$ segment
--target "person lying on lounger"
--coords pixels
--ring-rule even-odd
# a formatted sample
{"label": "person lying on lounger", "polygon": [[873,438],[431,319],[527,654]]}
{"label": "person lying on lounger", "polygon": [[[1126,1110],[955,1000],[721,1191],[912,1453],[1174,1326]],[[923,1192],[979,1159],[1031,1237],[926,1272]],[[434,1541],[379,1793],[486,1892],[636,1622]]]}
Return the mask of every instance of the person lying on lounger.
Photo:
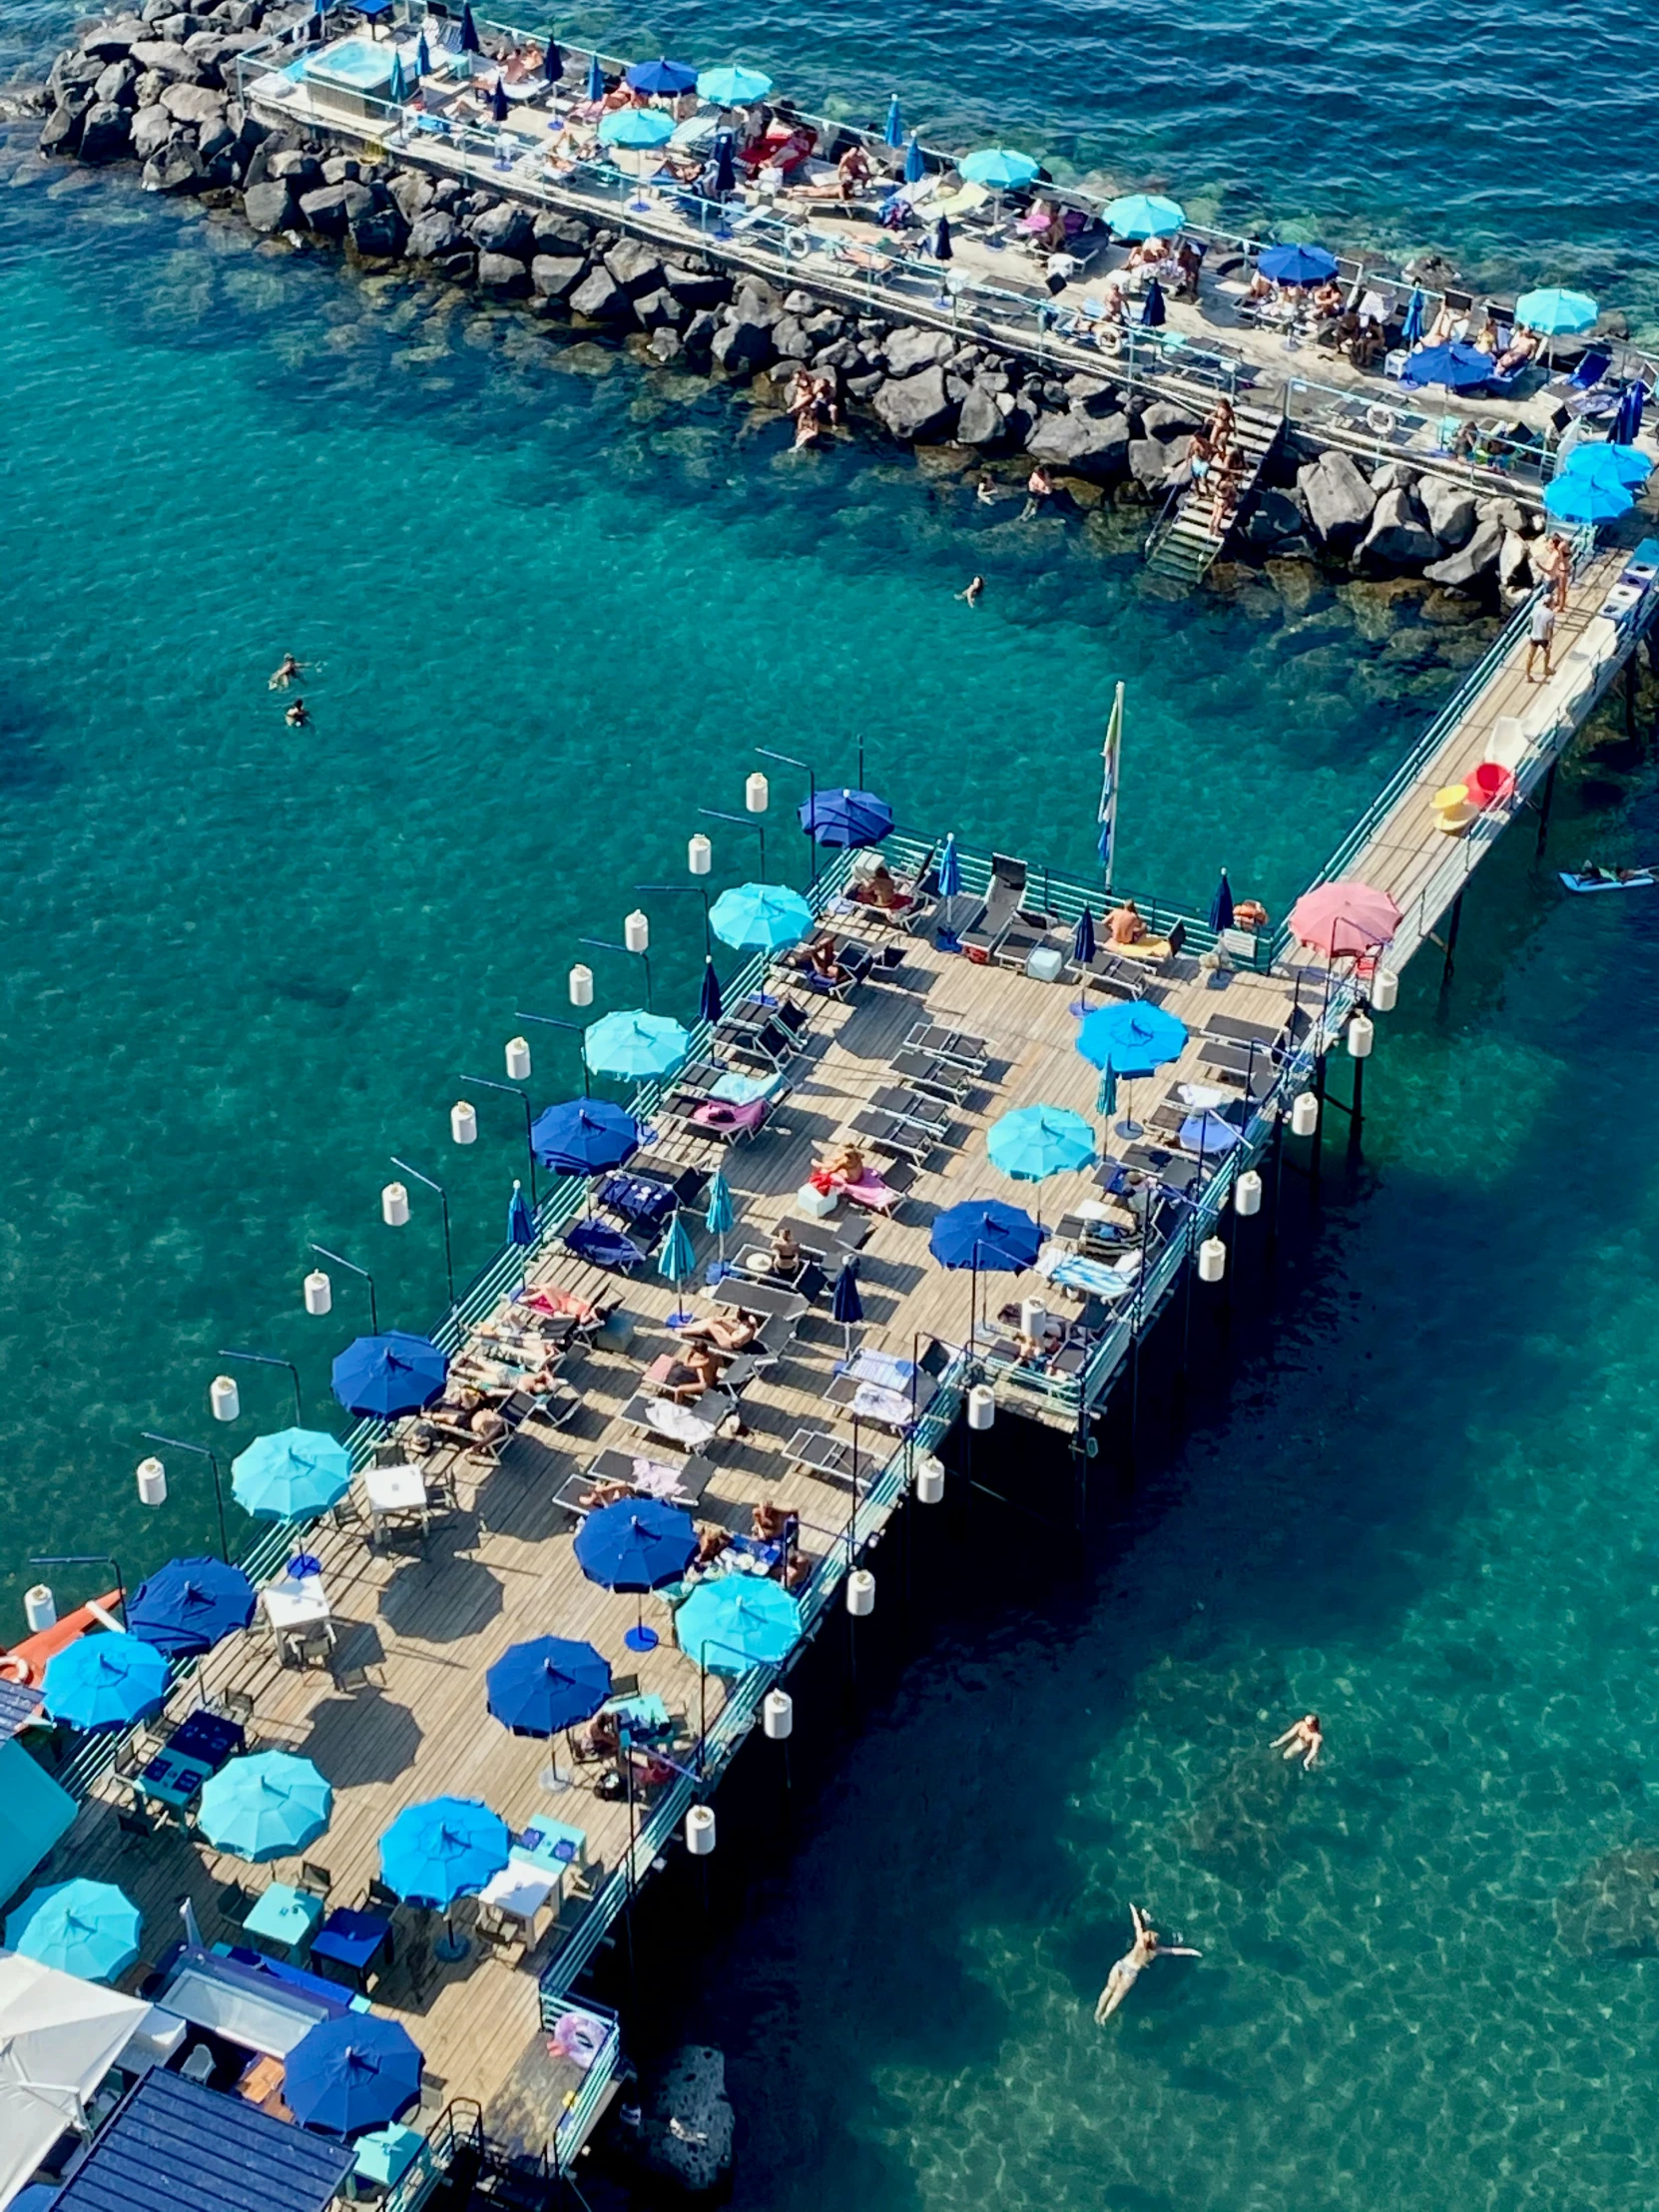
{"label": "person lying on lounger", "polygon": [[864,1157],[857,1147],[848,1142],[832,1148],[820,1164],[821,1171],[830,1177],[853,1183],[861,1182],[865,1169]]}
{"label": "person lying on lounger", "polygon": [[726,1353],[737,1353],[746,1350],[759,1339],[762,1325],[755,1317],[741,1312],[735,1314],[721,1314],[680,1324],[675,1332],[684,1342],[706,1344]]}
{"label": "person lying on lounger", "polygon": [[901,889],[884,861],[878,858],[864,878],[849,887],[847,895],[850,900],[872,906],[884,912],[899,912],[913,903],[912,894]]}
{"label": "person lying on lounger", "polygon": [[628,1484],[612,1479],[599,1479],[579,1493],[578,1503],[583,1509],[596,1510],[620,1501],[630,1494]]}
{"label": "person lying on lounger", "polygon": [[721,1371],[721,1362],[716,1353],[705,1346],[697,1345],[689,1351],[684,1361],[676,1364],[664,1386],[663,1393],[678,1402],[694,1403],[705,1390],[717,1384]]}
{"label": "person lying on lounger", "polygon": [[1147,926],[1133,899],[1127,899],[1106,917],[1107,932],[1111,943],[1119,945],[1135,944],[1147,935]]}

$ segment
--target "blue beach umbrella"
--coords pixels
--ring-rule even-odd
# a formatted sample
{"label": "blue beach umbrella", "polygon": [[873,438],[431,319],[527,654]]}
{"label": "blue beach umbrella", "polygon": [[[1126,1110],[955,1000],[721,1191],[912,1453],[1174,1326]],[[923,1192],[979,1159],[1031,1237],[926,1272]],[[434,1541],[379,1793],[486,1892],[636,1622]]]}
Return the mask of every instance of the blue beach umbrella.
{"label": "blue beach umbrella", "polygon": [[963,179],[994,191],[1016,190],[1030,183],[1036,176],[1039,164],[1030,157],[1012,150],[996,148],[977,151],[966,157],[958,166]]}
{"label": "blue beach umbrella", "polygon": [[582,1099],[548,1107],[533,1123],[531,1139],[536,1158],[557,1174],[590,1176],[620,1167],[641,1147],[642,1132],[638,1123],[621,1108],[601,1100]]}
{"label": "blue beach umbrella", "polygon": [[1633,445],[1642,425],[1645,403],[1646,387],[1640,378],[1634,378],[1626,384],[1621,396],[1611,434],[1614,441],[1623,446]]}
{"label": "blue beach umbrella", "polygon": [[441,1393],[447,1375],[447,1359],[429,1340],[405,1332],[388,1332],[381,1335],[357,1338],[332,1364],[331,1382],[337,1400],[353,1413],[390,1417],[423,1408]]}
{"label": "blue beach umbrella", "polygon": [[802,828],[821,845],[845,848],[873,845],[890,833],[894,825],[891,808],[874,793],[843,788],[819,791],[798,809]]}
{"label": "blue beach umbrella", "polygon": [[1165,197],[1144,193],[1134,193],[1118,197],[1108,204],[1104,212],[1105,221],[1117,237],[1136,239],[1172,236],[1181,230],[1186,220],[1184,211],[1179,204]]}
{"label": "blue beach umbrella", "polygon": [[1633,487],[1645,484],[1655,465],[1648,456],[1626,444],[1613,442],[1589,442],[1574,446],[1562,466],[1562,475],[1586,478],[1623,487]]}
{"label": "blue beach umbrella", "polygon": [[1305,284],[1324,281],[1336,276],[1339,265],[1336,258],[1319,246],[1277,245],[1265,249],[1258,258],[1258,267],[1262,275],[1277,283]]}
{"label": "blue beach umbrella", "polygon": [[700,99],[722,108],[735,107],[766,99],[773,88],[773,80],[764,73],[732,64],[700,71],[695,86]]}
{"label": "blue beach umbrella", "polygon": [[1633,503],[1630,493],[1621,483],[1600,476],[1565,471],[1545,487],[1542,500],[1546,510],[1557,519],[1579,523],[1596,523],[1615,518],[1630,510]]}
{"label": "blue beach umbrella", "polygon": [[632,1009],[606,1015],[584,1030],[583,1055],[591,1072],[644,1081],[665,1075],[683,1062],[690,1048],[689,1032],[672,1018]]}
{"label": "blue beach umbrella", "polygon": [[919,182],[925,174],[925,162],[919,146],[917,135],[912,131],[909,136],[904,153],[903,174],[905,182],[912,184]]}
{"label": "blue beach umbrella", "polygon": [[1421,349],[1410,356],[1401,381],[1409,385],[1439,384],[1450,390],[1470,389],[1490,379],[1493,368],[1493,356],[1463,341],[1456,341]]}
{"label": "blue beach umbrella", "polygon": [[543,79],[549,86],[556,85],[562,77],[564,66],[563,56],[551,29],[545,41],[542,69]]}
{"label": "blue beach umbrella", "polygon": [[600,121],[598,135],[601,144],[637,150],[651,149],[663,146],[673,135],[675,126],[672,117],[664,111],[643,109],[622,109],[606,115]]}
{"label": "blue beach umbrella", "polygon": [[277,1752],[235,1758],[203,1784],[196,1825],[215,1849],[254,1863],[293,1856],[315,1841],[327,1829],[332,1809],[332,1788],[310,1760],[294,1754]]}
{"label": "blue beach umbrella", "polygon": [[79,1878],[33,1891],[5,1920],[5,1946],[53,1969],[92,1982],[112,1981],[138,1958],[142,1921],[140,1910],[116,1886]]}
{"label": "blue beach umbrella", "polygon": [[716,137],[714,155],[715,162],[714,191],[719,197],[729,194],[736,189],[735,143],[734,133],[722,130]]}
{"label": "blue beach umbrella", "polygon": [[591,102],[602,101],[606,94],[605,78],[597,53],[590,56],[586,85],[586,97]]}
{"label": "blue beach umbrella", "polygon": [[130,1725],[160,1709],[168,1686],[169,1660],[159,1648],[130,1634],[102,1632],[84,1635],[48,1660],[41,1688],[46,1709],[53,1720],[86,1732]]}
{"label": "blue beach umbrella", "polygon": [[328,1433],[292,1427],[258,1438],[233,1461],[233,1490],[238,1502],[252,1515],[282,1520],[306,1519],[329,1509],[345,1495],[350,1485],[350,1458],[344,1446]]}
{"label": "blue beach umbrella", "polygon": [[476,54],[482,51],[469,0],[463,0],[460,22],[460,42],[462,52]]}
{"label": "blue beach umbrella", "polygon": [[393,49],[387,95],[388,101],[396,107],[405,103],[409,95],[409,89],[400,51]]}
{"label": "blue beach umbrella", "polygon": [[1402,341],[1407,347],[1413,344],[1422,336],[1426,323],[1426,303],[1422,290],[1414,285],[1402,319],[1401,333]]}
{"label": "blue beach umbrella", "polygon": [[498,124],[506,121],[509,113],[509,104],[501,76],[498,73],[491,95],[491,119]]}
{"label": "blue beach umbrella", "polygon": [[611,1669],[601,1654],[589,1643],[548,1636],[513,1645],[485,1674],[489,1713],[516,1735],[546,1739],[593,1716],[611,1694]]}
{"label": "blue beach umbrella", "polygon": [[[639,1594],[681,1579],[697,1553],[698,1539],[694,1523],[683,1510],[651,1498],[625,1499],[591,1513],[575,1538],[574,1551],[585,1577],[609,1589]],[[660,1640],[655,1630],[644,1625],[642,1612],[637,1612],[635,1625],[623,1638],[629,1649],[642,1653],[653,1649]]]}
{"label": "blue beach umbrella", "polygon": [[699,1002],[699,1018],[712,1027],[719,1023],[723,1014],[722,994],[719,979],[712,956],[708,956],[706,961]]}
{"label": "blue beach umbrella", "polygon": [[960,861],[954,834],[950,832],[947,836],[938,865],[938,893],[941,898],[953,897],[959,894],[961,887]]}
{"label": "blue beach umbrella", "polygon": [[935,1217],[928,1241],[931,1256],[948,1270],[972,1269],[978,1272],[1020,1273],[1035,1261],[1044,1233],[1024,1211],[997,1201],[974,1200],[944,1210]]}
{"label": "blue beach umbrella", "polygon": [[631,65],[626,72],[626,81],[631,89],[653,96],[678,96],[698,86],[698,72],[688,65],[663,58]]}
{"label": "blue beach umbrella", "polygon": [[709,916],[714,935],[734,948],[779,951],[799,942],[816,926],[813,909],[799,893],[784,887],[751,882],[722,892]]}
{"label": "blue beach umbrella", "polygon": [[797,1598],[775,1580],[751,1575],[730,1575],[703,1582],[677,1612],[676,1637],[682,1651],[707,1672],[736,1675],[756,1665],[776,1665],[789,1655],[801,1635],[801,1615]]}
{"label": "blue beach umbrella", "polygon": [[735,1214],[730,1186],[722,1171],[717,1169],[712,1177],[705,1196],[704,1224],[711,1233],[723,1238],[734,1226]]}
{"label": "blue beach umbrella", "polygon": [[831,1319],[843,1327],[845,1349],[850,1352],[851,1328],[864,1320],[857,1284],[855,1264],[850,1258],[842,1262],[835,1279],[831,1309]]}
{"label": "blue beach umbrella", "polygon": [[478,1800],[443,1797],[405,1808],[380,1838],[379,1851],[382,1879],[403,1900],[447,1910],[457,1897],[479,1891],[507,1863],[510,1838],[504,1821]]}
{"label": "blue beach umbrella", "polygon": [[431,75],[431,57],[424,29],[422,29],[417,40],[415,65],[418,76],[425,77]]}
{"label": "blue beach umbrella", "polygon": [[1225,867],[1221,870],[1217,889],[1212,900],[1209,919],[1211,929],[1218,933],[1232,927],[1234,922],[1234,903],[1227,871]]}
{"label": "blue beach umbrella", "polygon": [[257,1603],[255,1588],[244,1570],[209,1556],[173,1560],[144,1582],[126,1608],[128,1632],[174,1657],[201,1656],[229,1635],[251,1624]]}
{"label": "blue beach umbrella", "polygon": [[1542,287],[1522,294],[1516,300],[1515,321],[1546,335],[1574,334],[1589,329],[1599,317],[1598,303],[1588,295],[1557,287]]}
{"label": "blue beach umbrella", "polygon": [[1162,327],[1166,323],[1167,314],[1165,296],[1160,282],[1154,277],[1148,283],[1143,303],[1140,319],[1143,326],[1154,328]]}
{"label": "blue beach umbrella", "polygon": [[510,1245],[527,1249],[534,1246],[536,1239],[536,1228],[533,1214],[520,1182],[515,1178],[507,1212],[507,1241]]}
{"label": "blue beach umbrella", "polygon": [[316,2021],[290,2049],[284,2061],[282,2097],[297,2124],[347,2138],[391,2123],[417,2101],[421,2093],[422,2053],[399,2022],[381,2015],[352,2010]]}
{"label": "blue beach umbrella", "polygon": [[899,97],[895,93],[890,96],[883,132],[884,141],[888,146],[896,148],[904,144],[904,135]]}
{"label": "blue beach umbrella", "polygon": [[1012,1179],[1040,1181],[1056,1173],[1080,1170],[1094,1163],[1096,1147],[1093,1129],[1080,1115],[1055,1106],[1038,1104],[1012,1110],[1000,1116],[987,1133],[987,1154],[993,1166]]}

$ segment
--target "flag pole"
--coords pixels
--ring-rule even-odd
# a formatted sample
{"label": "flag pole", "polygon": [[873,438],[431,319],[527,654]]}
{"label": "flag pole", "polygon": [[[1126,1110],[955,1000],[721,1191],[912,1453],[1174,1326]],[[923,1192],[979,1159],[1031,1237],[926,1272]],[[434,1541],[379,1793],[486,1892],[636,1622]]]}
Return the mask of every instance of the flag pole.
{"label": "flag pole", "polygon": [[1119,761],[1122,733],[1125,684],[1121,679],[1116,685],[1103,747],[1102,785],[1098,813],[1100,828],[1098,847],[1106,890],[1110,891],[1115,856],[1116,827],[1119,787]]}

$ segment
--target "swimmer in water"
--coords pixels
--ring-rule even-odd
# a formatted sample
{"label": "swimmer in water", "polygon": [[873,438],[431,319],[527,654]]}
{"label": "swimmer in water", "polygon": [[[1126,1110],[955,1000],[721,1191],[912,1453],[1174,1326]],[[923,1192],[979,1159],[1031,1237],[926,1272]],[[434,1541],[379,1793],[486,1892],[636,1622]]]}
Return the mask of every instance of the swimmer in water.
{"label": "swimmer in water", "polygon": [[1125,1999],[1139,1974],[1158,1955],[1199,1957],[1202,1953],[1189,1946],[1165,1946],[1160,1944],[1158,1934],[1135,1904],[1129,1907],[1135,1936],[1131,1947],[1112,1967],[1095,2009],[1096,2024],[1103,2024]]}
{"label": "swimmer in water", "polygon": [[954,595],[956,599],[965,603],[971,607],[976,606],[984,588],[984,578],[976,574],[964,590]]}
{"label": "swimmer in water", "polygon": [[285,690],[292,680],[303,673],[303,666],[290,654],[285,654],[280,663],[269,680],[269,690]]}
{"label": "swimmer in water", "polygon": [[1323,1745],[1323,1732],[1317,1715],[1307,1714],[1273,1742],[1269,1748],[1284,1748],[1283,1755],[1288,1762],[1302,1753],[1305,1770],[1313,1769]]}
{"label": "swimmer in water", "polygon": [[310,718],[303,699],[299,697],[284,711],[284,722],[291,728],[304,728],[309,726]]}

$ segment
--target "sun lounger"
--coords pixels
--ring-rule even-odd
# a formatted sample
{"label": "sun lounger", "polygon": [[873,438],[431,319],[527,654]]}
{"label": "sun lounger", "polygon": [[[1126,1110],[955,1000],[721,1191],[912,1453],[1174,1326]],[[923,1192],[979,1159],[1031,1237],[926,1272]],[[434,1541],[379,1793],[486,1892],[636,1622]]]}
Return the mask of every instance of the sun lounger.
{"label": "sun lounger", "polygon": [[638,1428],[656,1438],[693,1454],[704,1450],[720,1438],[723,1431],[740,1418],[730,1400],[717,1390],[707,1390],[694,1403],[686,1404],[640,1390],[624,1407],[619,1417],[625,1424]]}
{"label": "sun lounger", "polygon": [[907,1161],[918,1169],[923,1169],[937,1147],[936,1140],[932,1134],[894,1116],[871,1109],[860,1112],[849,1125],[853,1135],[874,1150]]}
{"label": "sun lounger", "polygon": [[912,1026],[903,1041],[903,1050],[921,1052],[934,1059],[977,1075],[983,1072],[989,1057],[987,1040],[934,1022],[920,1021]]}
{"label": "sun lounger", "polygon": [[876,1113],[889,1115],[898,1121],[911,1125],[942,1144],[946,1139],[950,1124],[949,1109],[937,1100],[927,1098],[900,1085],[885,1085],[871,1095],[870,1106]]}
{"label": "sun lounger", "polygon": [[925,1053],[900,1049],[889,1063],[891,1071],[910,1091],[937,1098],[951,1105],[958,1105],[975,1080],[968,1071]]}
{"label": "sun lounger", "polygon": [[758,1098],[741,1104],[677,1092],[659,1110],[662,1120],[700,1139],[729,1145],[750,1141],[771,1123],[772,1101]]}
{"label": "sun lounger", "polygon": [[[853,1485],[854,1449],[852,1441],[826,1430],[803,1427],[794,1433],[787,1448],[790,1461],[819,1477],[848,1487]],[[860,1494],[867,1486],[869,1477],[878,1470],[881,1459],[861,1453],[856,1454],[858,1469],[856,1486]]]}
{"label": "sun lounger", "polygon": [[825,1403],[834,1408],[838,1417],[853,1418],[899,1435],[906,1434],[914,1419],[924,1412],[938,1389],[933,1377],[919,1374],[907,1387],[897,1389],[850,1373],[833,1376],[824,1394]]}
{"label": "sun lounger", "polygon": [[1252,1043],[1275,1054],[1287,1039],[1287,1028],[1225,1015],[1218,1015],[1210,1019],[1204,1032],[1211,1038],[1228,1040],[1248,1046]]}
{"label": "sun lounger", "polygon": [[861,1176],[853,1182],[839,1176],[833,1180],[833,1186],[841,1196],[868,1212],[889,1215],[895,1214],[913,1181],[914,1170],[902,1164],[888,1165],[881,1174],[866,1165]]}
{"label": "sun lounger", "polygon": [[728,1275],[710,1294],[715,1304],[724,1308],[768,1318],[779,1317],[795,1322],[809,1311],[812,1302],[801,1289]]}

